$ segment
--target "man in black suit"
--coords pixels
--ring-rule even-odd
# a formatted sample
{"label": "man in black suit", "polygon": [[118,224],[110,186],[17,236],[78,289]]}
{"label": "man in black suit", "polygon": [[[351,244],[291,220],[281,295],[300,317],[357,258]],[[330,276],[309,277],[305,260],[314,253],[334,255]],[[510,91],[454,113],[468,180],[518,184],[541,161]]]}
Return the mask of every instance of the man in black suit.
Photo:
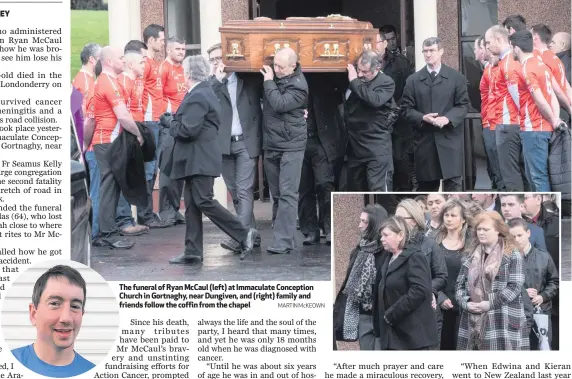
{"label": "man in black suit", "polygon": [[441,40],[435,37],[430,37],[423,42],[423,53],[427,66],[407,78],[401,105],[405,117],[416,130],[417,135],[415,148],[416,176],[419,183],[419,191],[438,191],[440,183],[443,178],[443,191],[449,191],[453,192],[462,190],[464,130],[463,125],[464,118],[468,112],[469,102],[467,91],[467,80],[461,73],[445,65],[441,61],[444,52]]}
{"label": "man in black suit", "polygon": [[330,194],[334,189],[334,164],[339,154],[338,143],[340,139],[338,120],[336,116],[337,105],[341,103],[342,89],[346,78],[338,74],[307,74],[306,78],[310,89],[307,124],[307,134],[308,138],[302,168],[299,191],[299,198],[298,215],[301,232],[305,235],[304,245],[312,245],[320,242],[320,230],[316,208],[317,194],[323,202],[320,207],[323,212],[323,225],[326,236],[326,243],[331,244]]}
{"label": "man in black suit", "polygon": [[[220,102],[222,112],[218,138],[222,155],[222,176],[231,195],[236,213],[241,222],[245,227],[256,228],[253,211],[254,205],[254,188],[258,159],[261,154],[262,140],[262,111],[261,107],[262,85],[259,75],[225,72],[222,60],[222,50],[220,42],[207,50],[212,69],[212,76],[210,82]],[[240,253],[240,244],[232,239],[220,243],[223,248]]]}
{"label": "man in black suit", "polygon": [[163,120],[162,124],[169,125],[169,133],[176,140],[170,152],[166,152],[161,170],[172,179],[185,179],[184,189],[186,229],[185,242],[185,251],[168,262],[175,264],[184,264],[203,261],[203,235],[202,214],[206,215],[216,225],[239,244],[241,248],[241,259],[251,252],[258,234],[256,230],[243,226],[237,217],[232,214],[213,199],[213,191],[214,179],[221,174],[222,156],[217,138],[221,117],[221,108],[219,100],[208,81],[209,65],[203,56],[189,56],[182,62],[187,82],[188,92],[172,120]]}
{"label": "man in black suit", "polygon": [[376,51],[366,50],[357,59],[357,69],[351,64],[347,65],[348,71],[349,87],[345,96],[344,117],[348,135],[348,146],[347,150],[348,164],[348,191],[364,191],[391,192],[393,187],[392,127],[397,117],[397,108],[393,98],[395,87],[393,80],[380,71],[381,65]]}
{"label": "man in black suit", "polygon": [[263,130],[264,166],[270,190],[274,203],[277,208],[273,231],[274,235],[274,244],[267,249],[269,253],[278,254],[288,253],[295,248],[296,219],[298,204],[298,195],[301,171],[307,139],[307,129],[305,116],[308,100],[308,85],[303,74],[295,51],[290,48],[283,48],[277,52],[274,58],[274,70],[269,66],[265,66],[260,70],[264,77]]}

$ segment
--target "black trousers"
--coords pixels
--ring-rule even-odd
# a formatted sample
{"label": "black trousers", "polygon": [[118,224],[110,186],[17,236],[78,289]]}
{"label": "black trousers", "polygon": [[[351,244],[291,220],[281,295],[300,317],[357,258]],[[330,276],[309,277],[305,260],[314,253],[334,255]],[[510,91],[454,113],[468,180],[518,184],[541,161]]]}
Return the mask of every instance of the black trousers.
{"label": "black trousers", "polygon": [[105,239],[111,237],[118,235],[117,224],[115,220],[116,216],[116,211],[120,195],[120,187],[113,175],[106,154],[112,144],[102,144],[94,145],[94,153],[100,173],[101,179],[99,193],[99,226],[101,237]]}
{"label": "black trousers", "polygon": [[456,350],[457,346],[457,342],[458,334],[460,323],[460,314],[455,310],[450,309],[442,311],[443,318],[440,341],[440,350]]}
{"label": "black trousers", "polygon": [[[462,191],[462,178],[460,175],[459,177],[455,177],[443,180],[443,192],[458,192]],[[421,193],[427,191],[431,192],[438,191],[440,183],[440,180],[436,180],[432,181],[418,181],[418,188]]]}
{"label": "black trousers", "polygon": [[347,181],[348,191],[355,192],[389,192],[393,191],[393,159],[391,155],[385,155],[368,158],[359,158],[348,157]]}
{"label": "black trousers", "polygon": [[214,178],[209,176],[192,176],[185,179],[184,191],[186,228],[185,241],[185,254],[196,256],[203,256],[203,233],[202,214],[206,216],[218,227],[224,232],[236,241],[241,243],[245,241],[249,230],[243,226],[237,217],[231,213],[218,202],[214,198],[213,188],[214,182]]}
{"label": "black trousers", "polygon": [[522,146],[520,136],[520,125],[510,125],[500,124],[496,126],[495,133],[500,172],[502,179],[506,191],[515,192],[529,191],[529,187],[524,168],[524,162],[522,152]]}
{"label": "black trousers", "polygon": [[329,233],[331,224],[330,205],[331,193],[334,189],[334,175],[333,164],[329,162],[325,151],[319,140],[313,136],[308,139],[303,161],[302,166],[299,189],[298,216],[301,232],[306,236],[311,233],[320,234],[319,221],[317,215],[317,199],[322,200],[320,206],[323,213],[323,223],[325,232]]}

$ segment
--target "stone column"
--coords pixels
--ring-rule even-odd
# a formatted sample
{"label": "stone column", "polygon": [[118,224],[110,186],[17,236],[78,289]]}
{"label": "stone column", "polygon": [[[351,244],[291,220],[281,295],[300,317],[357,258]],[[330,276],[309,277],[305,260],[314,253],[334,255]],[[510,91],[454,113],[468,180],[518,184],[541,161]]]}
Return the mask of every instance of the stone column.
{"label": "stone column", "polygon": [[425,64],[424,58],[421,52],[422,48],[422,44],[425,39],[431,37],[438,37],[437,6],[437,0],[414,0],[414,14],[415,50],[415,64],[416,70],[421,69]]}
{"label": "stone column", "polygon": [[119,48],[123,51],[123,49],[127,42],[133,39],[141,39],[141,8],[140,0],[109,0],[108,5],[109,35],[109,45]]}

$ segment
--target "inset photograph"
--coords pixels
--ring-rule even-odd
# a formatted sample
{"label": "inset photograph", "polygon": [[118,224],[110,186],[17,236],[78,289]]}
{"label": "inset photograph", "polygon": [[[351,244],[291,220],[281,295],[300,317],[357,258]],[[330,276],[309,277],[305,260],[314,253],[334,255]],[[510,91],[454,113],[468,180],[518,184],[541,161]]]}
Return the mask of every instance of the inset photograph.
{"label": "inset photograph", "polygon": [[[334,193],[333,198],[333,234],[336,294],[333,315],[335,350],[559,350],[559,284],[561,271],[570,274],[570,219],[561,227],[559,194],[507,193],[458,193],[364,194]],[[560,260],[560,241],[567,249]]]}
{"label": "inset photograph", "polygon": [[75,261],[46,261],[29,268],[16,279],[6,293],[2,311],[2,329],[5,341],[17,361],[33,372],[48,377],[70,377],[82,374],[90,370],[103,360],[114,345],[119,326],[119,309],[114,292],[104,279],[95,271]]}

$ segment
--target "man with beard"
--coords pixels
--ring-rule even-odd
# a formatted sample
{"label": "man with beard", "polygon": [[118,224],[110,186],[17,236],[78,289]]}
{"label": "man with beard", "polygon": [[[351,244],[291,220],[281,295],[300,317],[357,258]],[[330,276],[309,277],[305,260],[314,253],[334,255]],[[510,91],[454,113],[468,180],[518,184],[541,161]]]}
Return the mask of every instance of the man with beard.
{"label": "man with beard", "polygon": [[47,377],[70,377],[83,374],[96,366],[74,350],[75,341],[81,328],[85,310],[86,296],[86,283],[78,271],[68,266],[59,265],[51,268],[38,278],[34,286],[32,297],[32,302],[29,306],[29,317],[36,330],[36,338],[33,344],[12,350],[13,355],[24,366],[34,372]]}
{"label": "man with beard", "polygon": [[563,32],[559,32],[553,35],[550,45],[550,48],[564,64],[566,76],[568,83],[572,83],[571,74],[572,69],[571,66],[571,37],[569,33]]}
{"label": "man with beard", "polygon": [[[394,191],[407,191],[416,188],[416,182],[414,174],[413,145],[413,136],[410,128],[403,118],[399,118],[395,124],[392,135],[393,160],[394,170]],[[407,79],[413,72],[410,64],[406,57],[398,53],[392,51],[390,48],[394,49],[392,36],[395,33],[383,33],[388,30],[381,28],[377,34],[376,51],[380,59],[381,67],[381,71],[395,82],[395,88],[393,97],[397,105],[400,105],[404,87]]]}
{"label": "man with beard", "polygon": [[[255,228],[256,226],[253,210],[254,206],[254,188],[258,159],[261,153],[262,135],[261,137],[262,111],[260,103],[262,84],[258,75],[229,72],[225,72],[225,67],[222,61],[222,49],[219,42],[207,50],[211,67],[211,75],[210,82],[220,102],[222,113],[221,121],[218,133],[218,139],[222,155],[222,176],[231,196],[236,213],[243,226]],[[221,243],[221,247],[240,254],[240,245],[235,241],[230,239]]]}
{"label": "man with beard", "polygon": [[424,56],[427,66],[409,77],[405,87],[401,107],[408,122],[414,126],[418,135],[415,148],[415,168],[420,191],[438,191],[440,183],[443,178],[443,191],[462,191],[463,162],[462,155],[464,139],[463,121],[468,111],[469,103],[466,78],[457,71],[443,64],[441,60],[444,52],[441,40],[435,37],[430,37],[422,43]]}
{"label": "man with beard", "polygon": [[[174,114],[177,110],[183,99],[187,91],[183,69],[181,63],[185,57],[185,40],[175,36],[168,39],[166,51],[167,55],[166,59],[162,62],[159,68],[159,72],[163,89],[163,93],[166,103],[166,112]],[[161,220],[168,224],[184,224],[185,220],[179,211],[184,181],[180,180],[177,181],[172,179],[160,172],[159,179],[159,208]],[[164,151],[170,150],[170,146],[174,141],[172,137],[168,134],[168,129],[162,128],[160,134],[161,148],[159,157],[159,166]]]}
{"label": "man with beard", "polygon": [[393,188],[393,166],[391,133],[393,124],[397,117],[396,105],[393,99],[395,85],[392,79],[381,71],[381,65],[377,53],[367,49],[357,58],[357,68],[350,64],[347,66],[348,70],[349,87],[345,96],[344,115],[348,136],[348,146],[347,150],[348,164],[348,191],[364,191],[391,192]]}
{"label": "man with beard", "polygon": [[274,237],[274,242],[272,246],[268,247],[267,252],[275,254],[285,254],[291,252],[295,246],[296,220],[301,172],[307,140],[307,127],[305,117],[308,101],[308,85],[301,69],[296,52],[290,48],[283,48],[276,53],[273,64],[274,70],[269,66],[265,66],[260,71],[264,78],[263,123],[263,134],[264,166],[271,194],[277,208],[273,231]]}

